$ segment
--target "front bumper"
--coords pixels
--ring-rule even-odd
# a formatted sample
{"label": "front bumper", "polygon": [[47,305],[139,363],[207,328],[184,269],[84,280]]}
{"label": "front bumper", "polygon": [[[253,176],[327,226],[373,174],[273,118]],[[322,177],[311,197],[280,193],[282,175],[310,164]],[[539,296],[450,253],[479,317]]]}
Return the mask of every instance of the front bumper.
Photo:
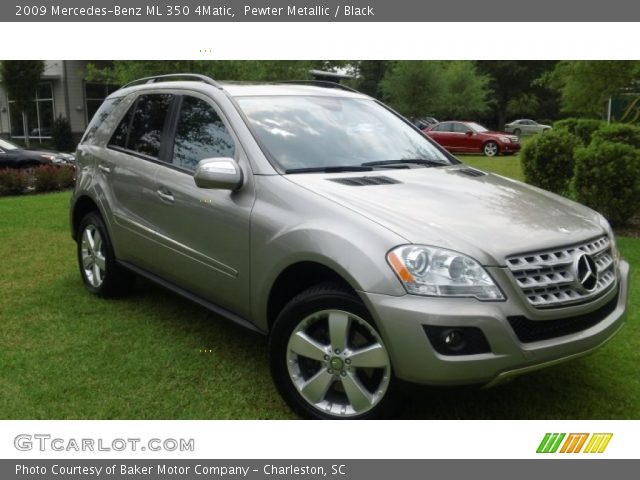
{"label": "front bumper", "polygon": [[[588,354],[608,341],[620,330],[624,323],[628,299],[629,281],[629,264],[622,260],[619,265],[617,288],[589,304],[543,311],[531,307],[509,279],[509,273],[501,268],[488,269],[504,290],[508,300],[502,302],[483,302],[468,298],[441,298],[406,295],[400,297],[359,292],[377,324],[389,351],[396,376],[402,380],[429,385],[447,385],[480,384],[492,386],[514,376]],[[600,308],[611,302],[616,302],[610,312],[594,325],[578,332],[529,343],[520,342],[508,320],[512,316],[523,316],[541,322],[584,315]],[[483,332],[490,346],[490,352],[470,355],[443,355],[435,351],[424,330],[423,325],[450,327],[477,327]]]}
{"label": "front bumper", "polygon": [[519,143],[500,143],[499,147],[501,153],[516,153],[520,151],[521,149],[521,144]]}

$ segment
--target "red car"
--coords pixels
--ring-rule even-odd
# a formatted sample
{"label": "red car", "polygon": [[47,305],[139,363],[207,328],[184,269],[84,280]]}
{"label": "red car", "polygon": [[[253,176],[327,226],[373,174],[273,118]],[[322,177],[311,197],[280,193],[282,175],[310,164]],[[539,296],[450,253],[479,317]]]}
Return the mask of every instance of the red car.
{"label": "red car", "polygon": [[493,132],[474,122],[450,121],[446,121],[428,127],[422,131],[450,152],[467,153],[482,153],[487,156],[491,157],[501,154],[510,155],[519,151],[521,147],[518,137],[507,133]]}

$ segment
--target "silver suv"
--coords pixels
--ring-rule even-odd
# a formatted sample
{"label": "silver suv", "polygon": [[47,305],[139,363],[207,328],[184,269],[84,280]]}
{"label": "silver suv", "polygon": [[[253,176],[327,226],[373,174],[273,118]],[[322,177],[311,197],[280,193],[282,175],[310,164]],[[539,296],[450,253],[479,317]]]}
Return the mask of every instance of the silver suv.
{"label": "silver suv", "polygon": [[269,335],[270,366],[275,383],[288,404],[301,415],[320,418],[371,418],[388,408],[399,380],[432,385],[497,384],[512,377],[592,352],[613,337],[623,325],[628,294],[629,265],[620,258],[610,226],[601,215],[569,200],[516,181],[466,166],[417,130],[410,122],[372,98],[338,85],[313,82],[262,84],[219,83],[204,76],[184,74],[141,79],[108,96],[89,126],[77,150],[78,178],[71,204],[71,223],[82,279],[90,291],[106,298],[126,291],[138,274],[248,328]]}

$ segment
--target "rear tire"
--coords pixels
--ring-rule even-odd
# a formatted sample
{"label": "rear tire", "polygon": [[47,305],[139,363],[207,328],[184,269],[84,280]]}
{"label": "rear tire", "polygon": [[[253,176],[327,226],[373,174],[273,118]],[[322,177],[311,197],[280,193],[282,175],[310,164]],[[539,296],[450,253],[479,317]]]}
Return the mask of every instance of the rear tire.
{"label": "rear tire", "polygon": [[110,238],[104,222],[97,212],[90,212],[83,217],[78,228],[77,237],[77,257],[81,276],[86,287],[90,292],[100,297],[112,297],[124,294],[131,289],[135,280],[134,274],[118,265],[115,256]]}
{"label": "rear tire", "polygon": [[521,130],[516,128],[515,130],[514,128],[513,134],[519,137],[521,133]]}
{"label": "rear tire", "polygon": [[271,372],[277,388],[290,407],[300,416],[319,419],[361,419],[378,417],[384,414],[391,404],[396,386],[387,349],[374,324],[365,306],[353,292],[338,283],[324,283],[304,291],[289,302],[276,319],[270,335],[269,348]]}

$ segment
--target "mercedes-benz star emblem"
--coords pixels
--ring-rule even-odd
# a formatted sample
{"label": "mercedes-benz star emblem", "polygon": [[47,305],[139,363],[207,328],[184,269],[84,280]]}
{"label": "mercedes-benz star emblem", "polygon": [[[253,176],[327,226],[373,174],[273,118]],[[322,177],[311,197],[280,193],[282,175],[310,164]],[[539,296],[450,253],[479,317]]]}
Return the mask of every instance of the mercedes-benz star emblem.
{"label": "mercedes-benz star emblem", "polygon": [[583,253],[576,258],[574,266],[574,270],[577,283],[582,290],[586,292],[590,292],[594,291],[598,283],[598,272],[596,263],[590,255]]}

